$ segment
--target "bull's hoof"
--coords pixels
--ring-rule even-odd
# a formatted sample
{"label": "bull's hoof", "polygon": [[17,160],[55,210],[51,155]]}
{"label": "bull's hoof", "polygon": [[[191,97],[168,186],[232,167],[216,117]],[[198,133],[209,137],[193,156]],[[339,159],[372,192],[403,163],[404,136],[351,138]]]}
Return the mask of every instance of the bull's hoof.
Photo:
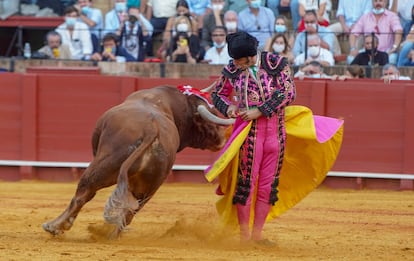
{"label": "bull's hoof", "polygon": [[48,223],[43,223],[45,224],[42,224],[43,229],[47,232],[48,232],[53,235],[56,236],[64,233],[64,231],[62,230],[57,229],[53,227],[53,226]]}

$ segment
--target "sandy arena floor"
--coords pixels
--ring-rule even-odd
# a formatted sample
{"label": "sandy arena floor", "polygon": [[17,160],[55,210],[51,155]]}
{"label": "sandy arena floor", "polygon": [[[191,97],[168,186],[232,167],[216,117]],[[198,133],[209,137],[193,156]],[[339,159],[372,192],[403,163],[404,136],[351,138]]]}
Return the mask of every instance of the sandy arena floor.
{"label": "sandy arena floor", "polygon": [[249,246],[240,246],[236,234],[220,235],[215,208],[214,186],[209,184],[164,184],[155,196],[139,213],[120,239],[110,241],[90,232],[99,229],[103,225],[102,211],[107,198],[112,191],[112,187],[99,192],[96,197],[83,208],[71,230],[60,236],[54,237],[43,231],[41,224],[55,217],[65,209],[76,187],[76,183],[8,182],[0,182],[0,260],[261,260],[414,260],[414,192],[334,190],[323,188],[317,189],[294,208],[265,226],[264,236],[278,244],[274,247]]}

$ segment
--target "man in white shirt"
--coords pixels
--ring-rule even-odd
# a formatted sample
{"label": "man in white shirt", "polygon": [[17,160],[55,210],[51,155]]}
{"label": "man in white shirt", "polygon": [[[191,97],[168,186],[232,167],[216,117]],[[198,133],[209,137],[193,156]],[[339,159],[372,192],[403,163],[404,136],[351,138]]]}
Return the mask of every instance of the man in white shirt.
{"label": "man in white shirt", "polygon": [[79,15],[78,10],[74,6],[70,6],[65,9],[64,13],[65,19],[65,23],[58,26],[56,30],[62,37],[62,43],[68,45],[70,49],[71,55],[71,59],[81,60],[82,59],[89,60],[90,56],[92,53],[93,49],[92,47],[91,34],[88,27],[85,23],[78,21]]}
{"label": "man in white shirt", "polygon": [[216,26],[214,30],[212,31],[212,35],[213,47],[209,48],[206,52],[205,56],[204,57],[204,61],[210,64],[228,64],[228,63],[231,58],[228,53],[227,45],[226,40],[226,28],[223,26]]}
{"label": "man in white shirt", "polygon": [[295,58],[294,63],[296,65],[301,65],[308,64],[312,61],[317,61],[323,66],[333,66],[335,63],[333,55],[329,50],[322,48],[321,49],[320,42],[321,42],[320,38],[318,34],[310,34],[307,38],[307,51],[306,53],[304,52],[299,55]]}

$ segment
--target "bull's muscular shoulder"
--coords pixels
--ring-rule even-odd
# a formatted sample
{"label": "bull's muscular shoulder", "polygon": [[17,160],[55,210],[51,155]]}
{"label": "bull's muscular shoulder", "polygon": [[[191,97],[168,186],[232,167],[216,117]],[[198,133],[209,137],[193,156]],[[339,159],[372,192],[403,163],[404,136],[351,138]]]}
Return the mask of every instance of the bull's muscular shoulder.
{"label": "bull's muscular shoulder", "polygon": [[261,64],[263,69],[269,74],[275,76],[279,75],[282,70],[288,65],[288,61],[287,58],[281,56],[270,52],[262,52],[261,55]]}
{"label": "bull's muscular shoulder", "polygon": [[233,60],[230,60],[229,64],[223,68],[222,73],[226,78],[228,78],[232,79],[238,77],[242,71],[242,70],[239,69],[234,65]]}

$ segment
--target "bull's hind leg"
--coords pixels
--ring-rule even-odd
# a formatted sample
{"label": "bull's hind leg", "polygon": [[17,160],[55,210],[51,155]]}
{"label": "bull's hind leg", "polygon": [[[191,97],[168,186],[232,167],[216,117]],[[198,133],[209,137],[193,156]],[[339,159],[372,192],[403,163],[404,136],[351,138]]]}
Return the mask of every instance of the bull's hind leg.
{"label": "bull's hind leg", "polygon": [[91,163],[91,165],[86,169],[81,178],[78,184],[76,192],[69,205],[63,213],[59,216],[53,220],[43,224],[43,229],[48,232],[54,235],[62,234],[66,230],[68,230],[72,227],[73,223],[82,207],[94,197],[97,191],[103,188],[108,187],[116,183],[117,179],[117,171],[113,169],[105,167],[98,168],[95,166],[100,166],[100,164]]}
{"label": "bull's hind leg", "polygon": [[121,187],[117,186],[113,193],[106,203],[104,213],[104,218],[106,222],[110,224],[115,225],[114,229],[109,236],[111,238],[115,238],[119,236],[122,230],[131,223],[136,213],[149,201],[152,196],[141,194],[140,196],[136,197],[129,191]]}

